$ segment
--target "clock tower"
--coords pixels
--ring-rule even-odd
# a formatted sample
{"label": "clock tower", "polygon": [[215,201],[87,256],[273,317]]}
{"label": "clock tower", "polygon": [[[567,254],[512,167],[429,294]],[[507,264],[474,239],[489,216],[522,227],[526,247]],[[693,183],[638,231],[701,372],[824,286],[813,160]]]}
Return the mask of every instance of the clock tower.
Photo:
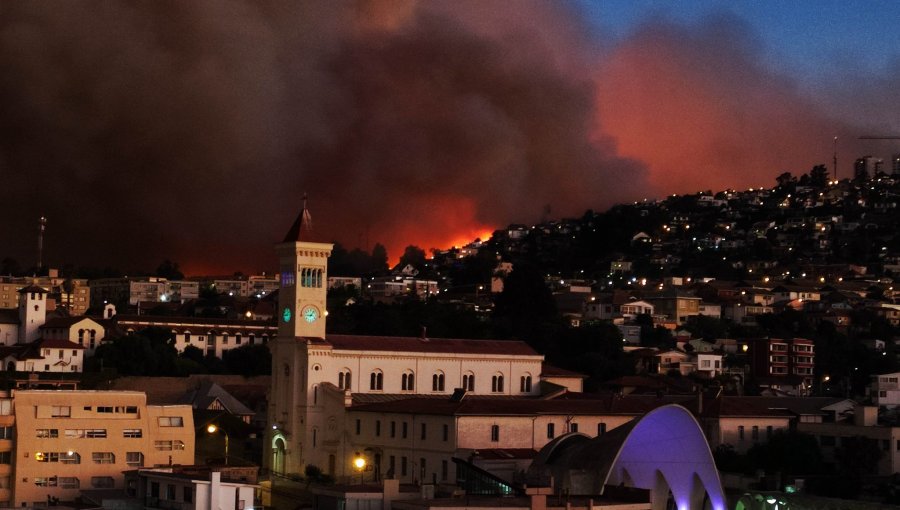
{"label": "clock tower", "polygon": [[328,454],[322,450],[319,435],[326,431],[324,399],[319,398],[319,385],[326,381],[326,372],[322,366],[328,346],[325,340],[326,325],[327,262],[334,244],[323,242],[313,233],[311,217],[304,198],[303,209],[281,243],[276,245],[279,267],[280,286],[277,311],[278,335],[269,345],[272,356],[272,375],[269,406],[269,438],[272,454],[265,456],[265,464],[276,473],[301,473],[307,464],[326,465],[321,456]]}
{"label": "clock tower", "polygon": [[325,339],[325,325],[327,282],[327,262],[334,244],[319,242],[313,234],[311,217],[304,198],[303,209],[281,243],[275,246],[279,261],[280,282],[278,318],[279,324],[278,337],[283,338],[309,337]]}

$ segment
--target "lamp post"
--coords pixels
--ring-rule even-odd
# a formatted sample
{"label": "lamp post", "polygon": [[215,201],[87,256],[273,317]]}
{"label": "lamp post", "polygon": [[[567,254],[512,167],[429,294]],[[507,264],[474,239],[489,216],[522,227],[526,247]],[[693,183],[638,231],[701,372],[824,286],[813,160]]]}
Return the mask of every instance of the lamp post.
{"label": "lamp post", "polygon": [[225,465],[228,465],[229,440],[227,432],[223,429],[221,429],[214,424],[209,424],[207,428],[207,433],[213,434],[220,430],[224,436],[225,442],[225,446],[224,450],[225,456]]}
{"label": "lamp post", "polygon": [[359,470],[360,476],[360,484],[363,484],[364,480],[364,472],[366,465],[366,459],[357,451],[355,454],[353,461],[353,465],[358,472]]}

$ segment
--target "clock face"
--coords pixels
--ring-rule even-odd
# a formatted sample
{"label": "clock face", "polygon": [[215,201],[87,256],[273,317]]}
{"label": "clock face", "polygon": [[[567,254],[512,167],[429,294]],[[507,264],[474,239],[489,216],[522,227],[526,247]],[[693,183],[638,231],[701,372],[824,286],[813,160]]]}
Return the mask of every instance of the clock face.
{"label": "clock face", "polygon": [[303,317],[306,322],[311,323],[315,322],[319,318],[319,313],[318,309],[312,306],[305,306],[301,312]]}
{"label": "clock face", "polygon": [[282,317],[284,322],[286,323],[290,321],[292,316],[292,313],[290,307],[285,307],[283,311],[283,313]]}

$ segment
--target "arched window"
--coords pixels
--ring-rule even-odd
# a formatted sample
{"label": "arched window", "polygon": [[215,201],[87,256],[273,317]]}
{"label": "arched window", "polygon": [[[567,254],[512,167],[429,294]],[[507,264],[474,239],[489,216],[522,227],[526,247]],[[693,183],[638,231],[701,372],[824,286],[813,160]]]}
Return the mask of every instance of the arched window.
{"label": "arched window", "polygon": [[520,387],[520,391],[524,393],[531,393],[531,388],[532,380],[531,375],[523,375],[521,378]]}
{"label": "arched window", "polygon": [[414,391],[415,387],[414,377],[414,373],[412,371],[408,371],[402,375],[401,384],[401,389],[404,391]]}
{"label": "arched window", "polygon": [[471,372],[467,372],[469,373],[463,375],[462,386],[463,389],[469,391],[474,391],[475,383],[475,375]]}
{"label": "arched window", "polygon": [[235,336],[235,343],[238,345],[240,345],[242,341],[242,337],[241,333],[236,333]]}
{"label": "arched window", "polygon": [[380,370],[376,370],[371,373],[370,378],[370,390],[379,391],[383,389],[383,374]]}
{"label": "arched window", "polygon": [[492,389],[491,391],[495,393],[499,393],[504,391],[504,382],[502,374],[497,374],[492,377]]}
{"label": "arched window", "polygon": [[345,368],[339,374],[339,383],[338,385],[340,389],[350,390],[352,389],[351,382],[351,372]]}
{"label": "arched window", "polygon": [[444,391],[445,387],[445,375],[439,371],[433,375],[432,386],[432,391]]}
{"label": "arched window", "polygon": [[314,385],[313,388],[314,392],[313,399],[313,403],[316,404],[317,404],[318,396],[318,385]]}
{"label": "arched window", "polygon": [[184,340],[185,344],[190,344],[191,340],[191,332],[189,331],[185,331],[184,334]]}
{"label": "arched window", "polygon": [[84,337],[85,331],[84,329],[80,329],[78,332],[78,341],[80,345],[83,345],[84,343]]}
{"label": "arched window", "polygon": [[91,329],[90,331],[89,342],[90,348],[94,348],[95,347],[96,337],[96,330]]}

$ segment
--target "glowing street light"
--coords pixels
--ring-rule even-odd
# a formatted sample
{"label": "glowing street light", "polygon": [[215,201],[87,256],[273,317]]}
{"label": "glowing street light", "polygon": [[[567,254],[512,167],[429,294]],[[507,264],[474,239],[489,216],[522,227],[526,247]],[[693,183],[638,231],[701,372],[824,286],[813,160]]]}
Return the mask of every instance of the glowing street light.
{"label": "glowing street light", "polygon": [[213,434],[221,430],[221,432],[224,436],[225,442],[224,448],[225,458],[225,464],[228,465],[229,443],[229,437],[227,433],[224,429],[221,429],[214,424],[209,424],[206,431],[210,434]]}

